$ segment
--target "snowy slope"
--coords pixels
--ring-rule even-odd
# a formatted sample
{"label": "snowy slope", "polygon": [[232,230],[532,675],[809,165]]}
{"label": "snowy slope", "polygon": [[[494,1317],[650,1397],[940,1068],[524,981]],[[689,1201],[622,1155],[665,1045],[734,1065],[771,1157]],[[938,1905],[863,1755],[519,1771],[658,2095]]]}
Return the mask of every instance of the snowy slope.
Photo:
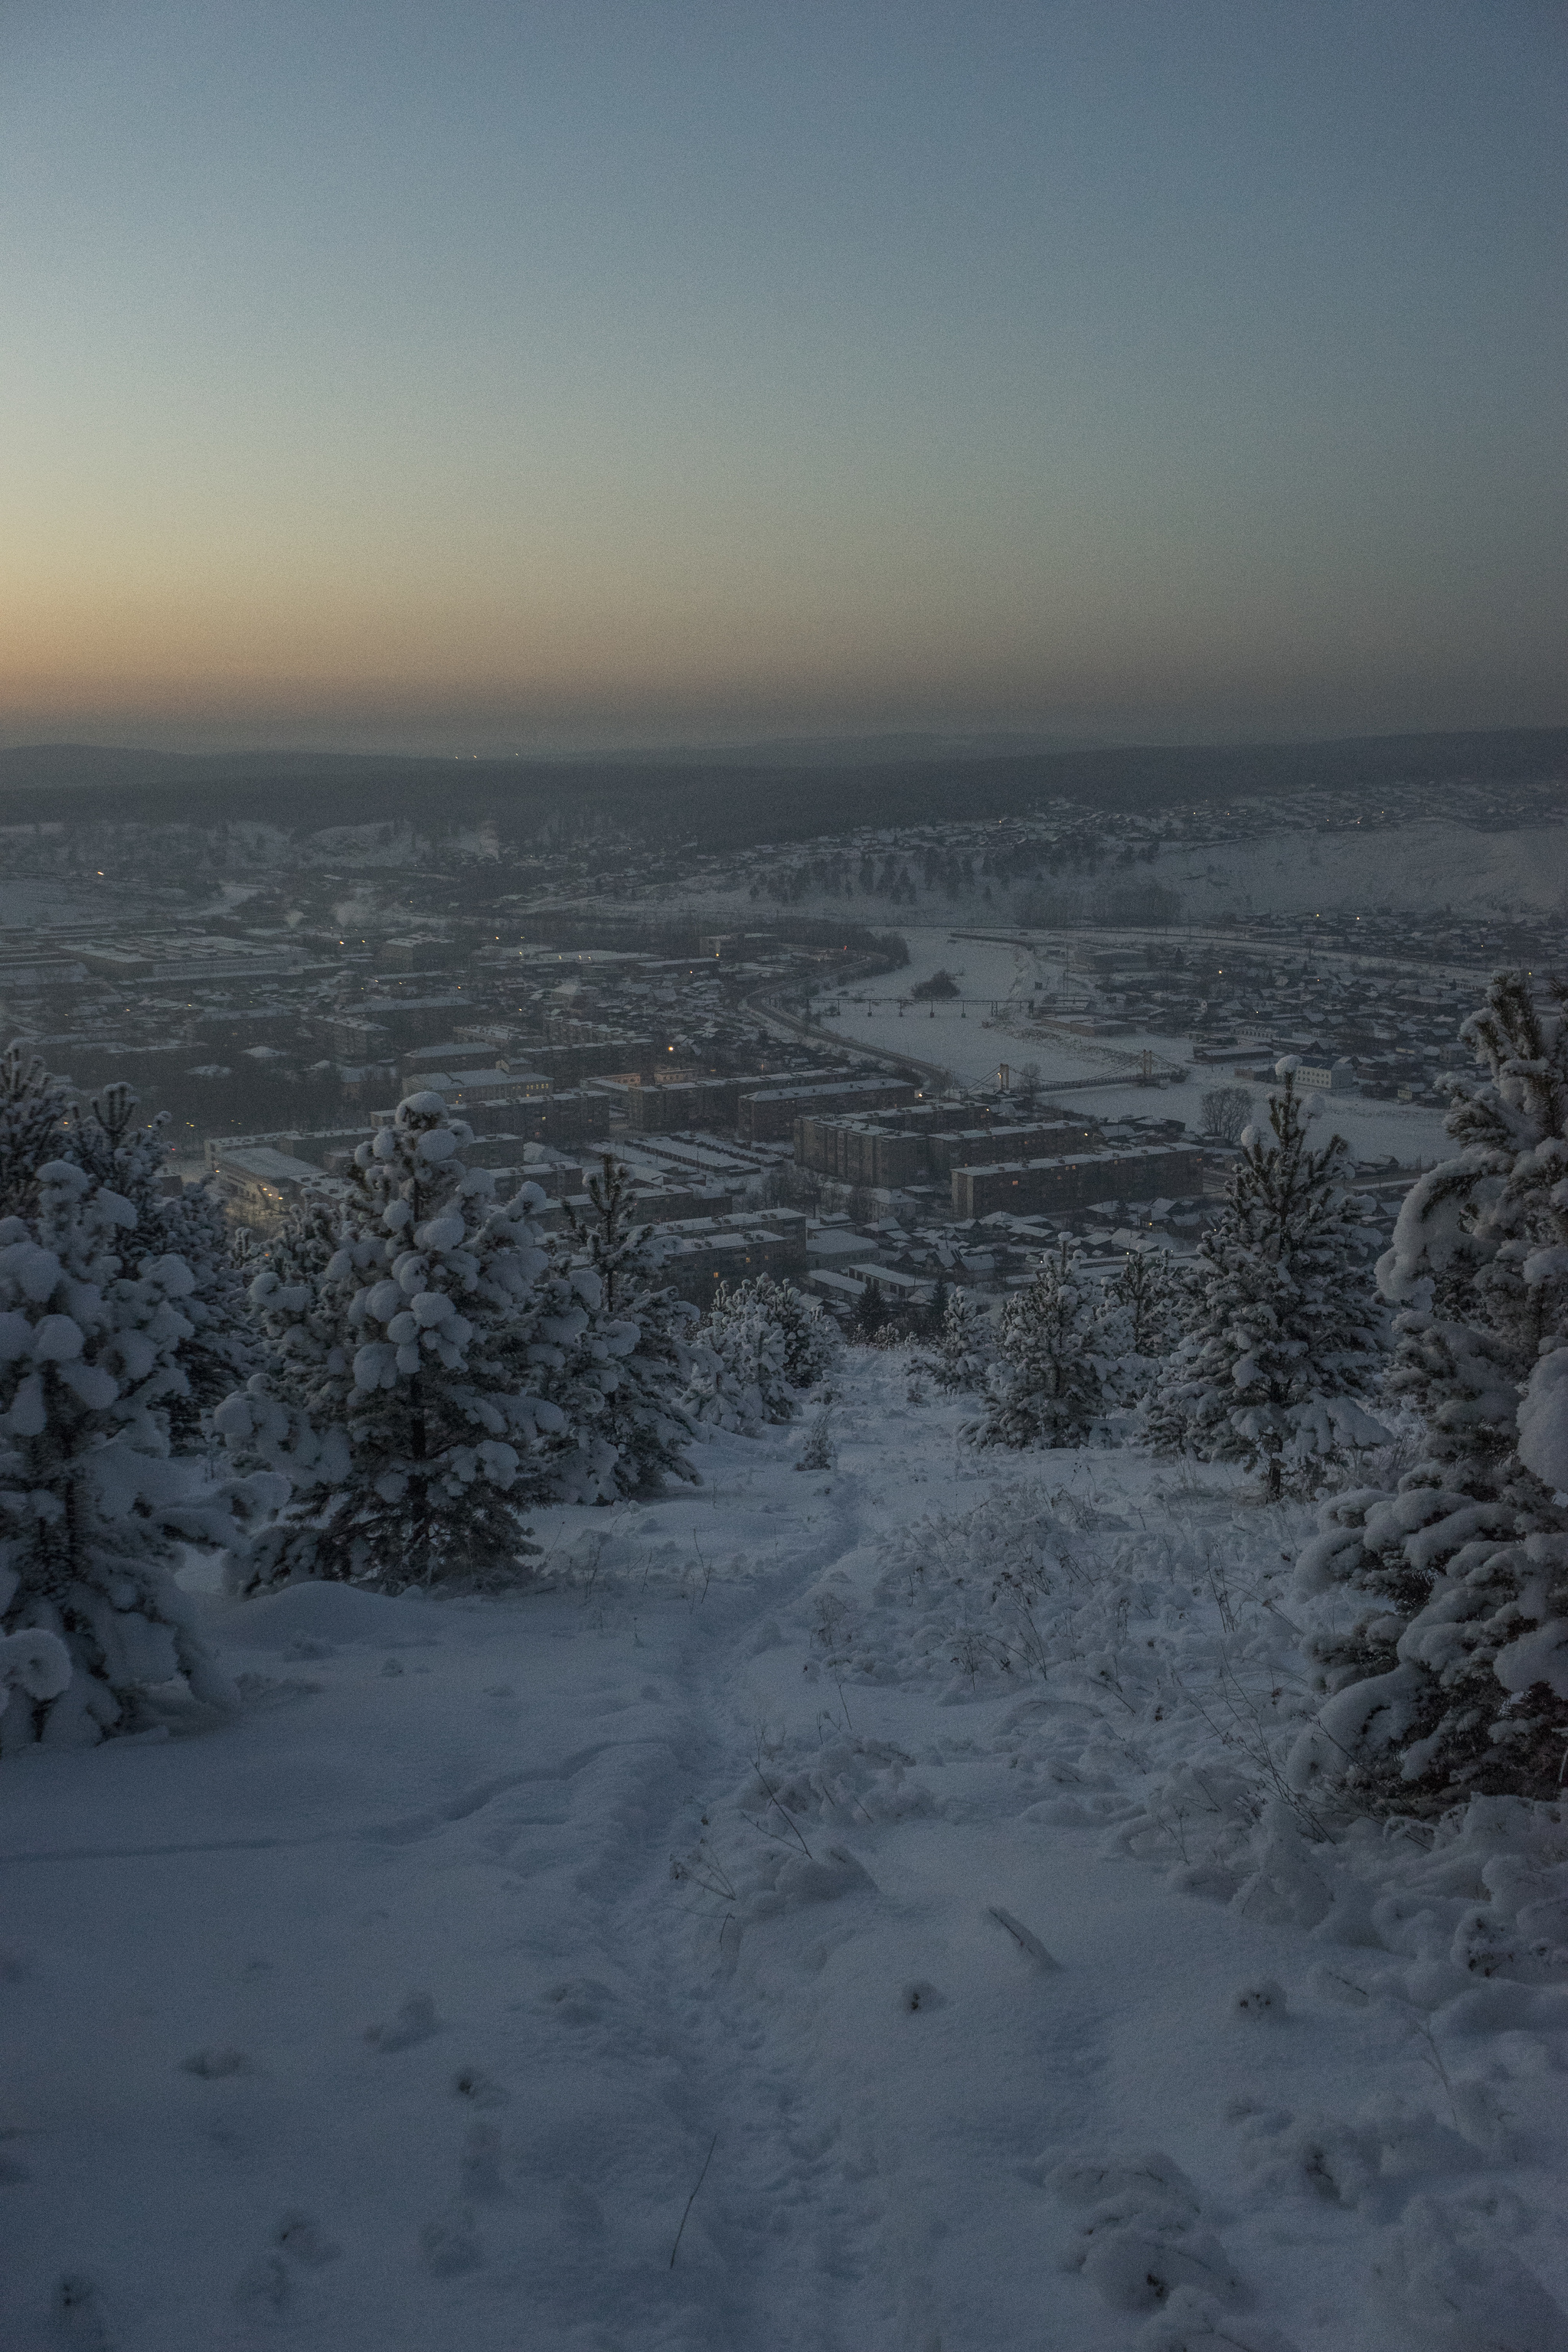
{"label": "snowy slope", "polygon": [[1269,1612],[1293,1526],[1124,1453],[990,1459],[958,1445],[955,1405],[910,1402],[898,1358],[850,1355],[833,1473],[798,1474],[799,1428],[704,1446],[705,1491],[661,1504],[546,1514],[551,1590],[514,1602],[424,1601],[308,1587],[214,1614],[229,1667],[249,1677],[244,1719],[210,1736],[21,1759],[0,1777],[0,1849],[6,1857],[0,2340],[10,2351],[207,2352],[286,2341],[327,2352],[1092,2352],[1229,2346],[1253,2352],[1379,2352],[1400,2346],[1543,2352],[1568,2342],[1561,2097],[1568,1996],[1552,1985],[1470,1984],[1446,1956],[1468,1864],[1363,1855],[1336,1872],[1279,1828],[1259,1865],[1225,1779],[1291,1709]]}

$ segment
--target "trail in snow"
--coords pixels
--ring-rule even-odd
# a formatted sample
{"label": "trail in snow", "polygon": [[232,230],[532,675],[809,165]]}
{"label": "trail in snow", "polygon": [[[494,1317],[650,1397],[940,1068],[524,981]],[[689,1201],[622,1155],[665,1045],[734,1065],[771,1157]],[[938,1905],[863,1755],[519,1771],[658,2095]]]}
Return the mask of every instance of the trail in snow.
{"label": "trail in snow", "polygon": [[[547,1515],[557,1590],[516,1603],[421,1602],[305,1588],[219,1616],[229,1664],[250,1676],[246,1719],[212,1736],[23,1761],[0,1780],[0,1853],[29,1858],[9,1872],[0,2004],[10,2088],[0,2125],[0,2213],[8,2217],[0,2341],[18,2351],[201,2352],[275,2343],[381,2352],[938,2352],[1241,2346],[1252,2352],[1377,2352],[1404,2342],[1549,2352],[1557,2325],[1531,2273],[1562,2294],[1562,2165],[1551,2126],[1563,2023],[1550,2006],[1468,2040],[1378,1976],[1391,1958],[1172,1888],[1148,1864],[1104,1848],[1151,1764],[1111,1699],[1067,1676],[998,1688],[958,1638],[939,1655],[889,1632],[883,1535],[928,1509],[968,1508],[1020,1465],[976,1465],[954,1447],[954,1409],[905,1404],[900,1367],[856,1359],[832,1475],[795,1473],[798,1431],[704,1447],[709,1490],[647,1507]],[[1148,1465],[1053,1456],[1034,1466],[1133,1493]]]}

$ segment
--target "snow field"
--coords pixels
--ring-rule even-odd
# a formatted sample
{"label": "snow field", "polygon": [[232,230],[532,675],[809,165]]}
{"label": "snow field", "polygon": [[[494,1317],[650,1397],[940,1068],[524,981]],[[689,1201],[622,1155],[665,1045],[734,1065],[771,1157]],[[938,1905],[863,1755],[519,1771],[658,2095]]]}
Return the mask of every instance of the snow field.
{"label": "snow field", "polygon": [[1023,2352],[1549,2351],[1567,2342],[1561,2104],[1568,1997],[1547,1961],[1481,1980],[1462,1961],[1481,1909],[1542,1942],[1563,1863],[1524,1851],[1505,1808],[1446,1846],[1370,1837],[1325,1852],[1270,1779],[1297,1721],[1284,1567],[1301,1523],[1246,1503],[1230,1473],[1182,1474],[1130,1452],[975,1456],[956,1440],[964,1402],[909,1404],[900,1357],[853,1350],[831,1415],[837,1469],[797,1471],[806,1424],[703,1444],[704,1489],[658,1503],[545,1511],[533,1523],[550,1588],[517,1601],[395,1600],[323,1585],[203,1610],[248,1704],[230,1730],[17,1759],[0,1778],[0,1849],[9,1859],[0,2004],[8,2095],[0,2115],[0,2342],[19,2351],[207,2352],[286,2341],[346,2352]]}

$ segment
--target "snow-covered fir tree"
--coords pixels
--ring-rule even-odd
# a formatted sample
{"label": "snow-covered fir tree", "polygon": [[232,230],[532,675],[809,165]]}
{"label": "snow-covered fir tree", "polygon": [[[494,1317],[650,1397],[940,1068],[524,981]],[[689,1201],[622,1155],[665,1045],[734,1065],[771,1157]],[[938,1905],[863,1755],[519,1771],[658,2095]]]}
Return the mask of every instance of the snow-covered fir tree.
{"label": "snow-covered fir tree", "polygon": [[472,1138],[435,1093],[406,1097],[389,1123],[358,1149],[335,1245],[320,1267],[310,1265],[325,1238],[319,1223],[296,1229],[293,1262],[266,1264],[251,1289],[268,1349],[267,1368],[219,1408],[214,1422],[237,1457],[269,1462],[290,1478],[294,1498],[248,1566],[250,1587],[289,1575],[313,1575],[396,1589],[449,1580],[503,1580],[515,1576],[531,1547],[518,1515],[520,1473],[567,1428],[562,1408],[546,1394],[588,1318],[552,1262],[532,1218],[543,1197],[532,1185],[498,1205],[489,1171],[466,1168],[460,1148]]}
{"label": "snow-covered fir tree", "polygon": [[1553,1011],[1538,1010],[1527,975],[1508,971],[1492,979],[1484,1006],[1461,1029],[1486,1074],[1455,1079],[1447,1128],[1458,1151],[1419,1180],[1406,1198],[1377,1277],[1397,1317],[1390,1389],[1423,1416],[1426,1456],[1391,1492],[1365,1489],[1336,1498],[1298,1565],[1298,1583],[1310,1612],[1309,1652],[1326,1705],[1297,1748],[1291,1769],[1302,1789],[1333,1786],[1353,1802],[1392,1811],[1438,1813],[1471,1795],[1509,1794],[1560,1801],[1568,1747],[1568,1020],[1561,990]]}
{"label": "snow-covered fir tree", "polygon": [[951,1395],[981,1390],[996,1349],[992,1320],[984,1300],[973,1291],[960,1286],[950,1292],[931,1348],[918,1359],[917,1369],[929,1374],[940,1389]]}
{"label": "snow-covered fir tree", "polygon": [[176,1689],[208,1706],[228,1706],[235,1695],[200,1642],[192,1604],[175,1583],[171,1569],[180,1538],[233,1545],[249,1517],[279,1499],[274,1480],[197,1490],[188,1467],[169,1458],[168,1411],[185,1391],[180,1353],[191,1338],[192,1273],[175,1254],[147,1256],[135,1246],[136,1209],[69,1161],[56,1159],[34,1171],[35,1213],[0,1221],[0,1632],[53,1634],[65,1647],[71,1673],[62,1684],[44,1670],[14,1690],[0,1723],[0,1749],[87,1744],[153,1720]]}
{"label": "snow-covered fir tree", "polygon": [[[588,1213],[570,1213],[570,1230],[578,1252],[597,1285],[596,1299],[567,1369],[578,1427],[562,1440],[584,1456],[574,1483],[595,1482],[604,1498],[657,1486],[667,1476],[700,1483],[686,1452],[695,1432],[682,1398],[691,1376],[691,1340],[699,1312],[661,1280],[661,1256],[647,1225],[636,1223],[627,1170],[606,1154],[601,1172],[587,1180]],[[592,1407],[584,1433],[597,1447],[609,1449],[602,1471],[593,1473],[583,1434],[585,1411]]]}
{"label": "snow-covered fir tree", "polygon": [[1270,1498],[1292,1483],[1320,1483],[1328,1467],[1352,1448],[1383,1443],[1387,1434],[1359,1402],[1372,1388],[1383,1365],[1383,1334],[1372,1283],[1372,1237],[1348,1186],[1349,1150],[1338,1135],[1313,1150],[1295,1084],[1295,1062],[1279,1064],[1267,1129],[1247,1129],[1221,1214],[1198,1247],[1201,1301],[1148,1411],[1149,1434],[1158,1449],[1262,1468]]}
{"label": "snow-covered fir tree", "polygon": [[1079,1269],[1064,1237],[1058,1251],[1046,1257],[1029,1286],[1007,1297],[997,1318],[994,1358],[986,1374],[984,1411],[969,1431],[978,1444],[1014,1447],[1080,1445],[1088,1442],[1103,1411],[1103,1383],[1107,1362],[1101,1345],[1100,1302],[1094,1287]]}

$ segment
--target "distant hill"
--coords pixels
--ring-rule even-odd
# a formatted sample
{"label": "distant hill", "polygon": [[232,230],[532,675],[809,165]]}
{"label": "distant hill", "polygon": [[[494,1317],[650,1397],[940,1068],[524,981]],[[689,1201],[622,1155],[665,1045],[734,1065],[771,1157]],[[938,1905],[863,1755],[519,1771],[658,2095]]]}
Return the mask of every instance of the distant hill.
{"label": "distant hill", "polygon": [[981,756],[958,751],[826,763],[819,753],[791,761],[781,746],[749,753],[542,761],[482,761],[308,753],[183,754],[61,744],[0,751],[0,820],[215,824],[246,818],[307,833],[332,825],[400,822],[436,833],[492,817],[505,834],[531,835],[552,816],[605,820],[671,847],[689,840],[715,851],[878,825],[1013,815],[1054,798],[1113,812],[1330,790],[1367,800],[1396,784],[1512,786],[1568,777],[1568,728],[1364,738],[1282,745],[1087,748]]}

